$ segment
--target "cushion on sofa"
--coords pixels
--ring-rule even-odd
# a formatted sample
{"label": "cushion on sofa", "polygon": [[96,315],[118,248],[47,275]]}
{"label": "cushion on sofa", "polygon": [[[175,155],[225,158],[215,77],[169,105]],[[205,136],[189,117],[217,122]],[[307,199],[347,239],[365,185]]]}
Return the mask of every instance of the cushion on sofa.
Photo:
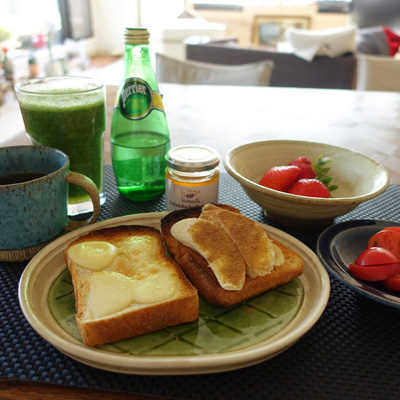
{"label": "cushion on sofa", "polygon": [[323,56],[336,57],[341,56],[347,53],[354,53],[356,40],[357,28],[354,24],[349,26],[319,30],[313,30],[293,28],[291,27],[286,30],[285,34],[286,40],[290,43],[293,48],[293,53],[297,56],[309,62],[313,61],[315,56]]}
{"label": "cushion on sofa", "polygon": [[356,47],[357,53],[364,54],[386,56],[394,56],[398,52],[400,44],[400,36],[386,26],[372,26],[374,27],[363,28],[359,30]]}
{"label": "cushion on sofa", "polygon": [[168,83],[222,85],[251,86],[269,86],[270,84],[273,67],[273,62],[266,60],[243,64],[244,65],[224,65],[206,62],[184,61],[171,58],[162,54],[156,53],[156,73],[158,81]]}
{"label": "cushion on sofa", "polygon": [[271,60],[274,64],[274,68],[271,80],[271,86],[286,87],[322,88],[341,89],[349,89],[353,88],[356,62],[356,57],[352,54],[347,55],[340,57],[331,58],[327,56],[318,56],[314,58],[313,62],[308,62],[298,57],[291,53],[287,53],[245,48],[227,47],[216,44],[212,43],[201,45],[186,45],[186,54],[188,60],[228,65],[237,65],[256,62],[263,60]]}
{"label": "cushion on sofa", "polygon": [[357,38],[356,49],[357,53],[361,54],[380,55],[389,56],[389,51],[386,36],[384,30],[379,26],[374,26],[376,27],[371,27],[360,29]]}
{"label": "cushion on sofa", "polygon": [[389,54],[390,56],[394,56],[399,50],[400,44],[400,36],[396,33],[386,26],[383,26],[382,29],[384,30],[389,50]]}

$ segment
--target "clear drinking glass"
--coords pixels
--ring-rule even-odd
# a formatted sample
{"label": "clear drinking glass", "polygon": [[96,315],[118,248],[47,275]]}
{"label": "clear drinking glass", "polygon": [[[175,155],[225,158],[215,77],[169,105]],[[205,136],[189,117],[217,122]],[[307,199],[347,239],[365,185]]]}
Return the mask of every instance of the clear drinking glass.
{"label": "clear drinking glass", "polygon": [[[16,84],[15,89],[27,133],[33,145],[42,145],[58,149],[66,153],[69,157],[71,170],[82,173],[92,179],[99,189],[101,205],[105,203],[104,184],[104,145],[105,123],[105,90],[102,82],[94,78],[64,76],[28,80]],[[92,203],[86,192],[76,185],[70,185],[68,200],[68,215],[76,215],[93,211]]]}

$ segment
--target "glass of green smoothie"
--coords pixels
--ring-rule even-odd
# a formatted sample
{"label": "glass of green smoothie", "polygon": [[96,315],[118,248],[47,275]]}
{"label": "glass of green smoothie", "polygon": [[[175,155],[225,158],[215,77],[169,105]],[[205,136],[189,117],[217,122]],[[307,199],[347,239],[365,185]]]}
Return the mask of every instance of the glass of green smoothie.
{"label": "glass of green smoothie", "polygon": [[[101,205],[105,202],[104,185],[104,144],[105,122],[105,91],[103,82],[93,78],[83,77],[62,76],[28,80],[16,84],[15,89],[27,133],[33,145],[42,145],[58,149],[66,153],[70,157],[71,170],[82,173],[92,179],[99,189]],[[93,211],[92,203],[86,192],[78,186],[70,184],[68,200],[68,215],[76,215]]]}

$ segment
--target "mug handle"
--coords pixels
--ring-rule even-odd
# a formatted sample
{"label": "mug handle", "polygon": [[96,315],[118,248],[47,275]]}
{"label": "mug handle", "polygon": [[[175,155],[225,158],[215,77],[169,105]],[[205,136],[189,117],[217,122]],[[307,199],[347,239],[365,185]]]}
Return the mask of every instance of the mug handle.
{"label": "mug handle", "polygon": [[75,184],[82,187],[90,195],[93,205],[94,210],[92,215],[89,219],[82,221],[76,221],[70,219],[68,225],[64,228],[68,231],[71,231],[86,225],[94,223],[97,219],[100,213],[101,208],[98,188],[92,180],[86,176],[77,172],[69,171],[66,177],[66,180],[68,183]]}

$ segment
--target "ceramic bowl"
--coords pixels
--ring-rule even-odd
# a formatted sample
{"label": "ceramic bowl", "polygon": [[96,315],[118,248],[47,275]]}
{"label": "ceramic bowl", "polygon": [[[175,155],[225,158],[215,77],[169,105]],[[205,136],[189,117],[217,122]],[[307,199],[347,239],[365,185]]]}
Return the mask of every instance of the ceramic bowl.
{"label": "ceramic bowl", "polygon": [[[228,173],[241,184],[245,192],[252,200],[263,208],[264,212],[269,218],[287,226],[306,227],[321,226],[331,224],[334,218],[347,213],[365,201],[375,198],[385,190],[389,183],[389,175],[384,167],[368,157],[356,152],[343,148],[326,144],[304,141],[278,140],[251,143],[239,146],[230,150],[224,157],[224,165]],[[314,162],[320,156],[331,158],[329,175],[333,178],[331,184],[338,185],[338,189],[332,192],[332,198],[320,198],[300,196],[282,192],[264,187],[258,184],[264,173],[273,166],[286,165],[293,159],[300,156],[307,156]]]}

